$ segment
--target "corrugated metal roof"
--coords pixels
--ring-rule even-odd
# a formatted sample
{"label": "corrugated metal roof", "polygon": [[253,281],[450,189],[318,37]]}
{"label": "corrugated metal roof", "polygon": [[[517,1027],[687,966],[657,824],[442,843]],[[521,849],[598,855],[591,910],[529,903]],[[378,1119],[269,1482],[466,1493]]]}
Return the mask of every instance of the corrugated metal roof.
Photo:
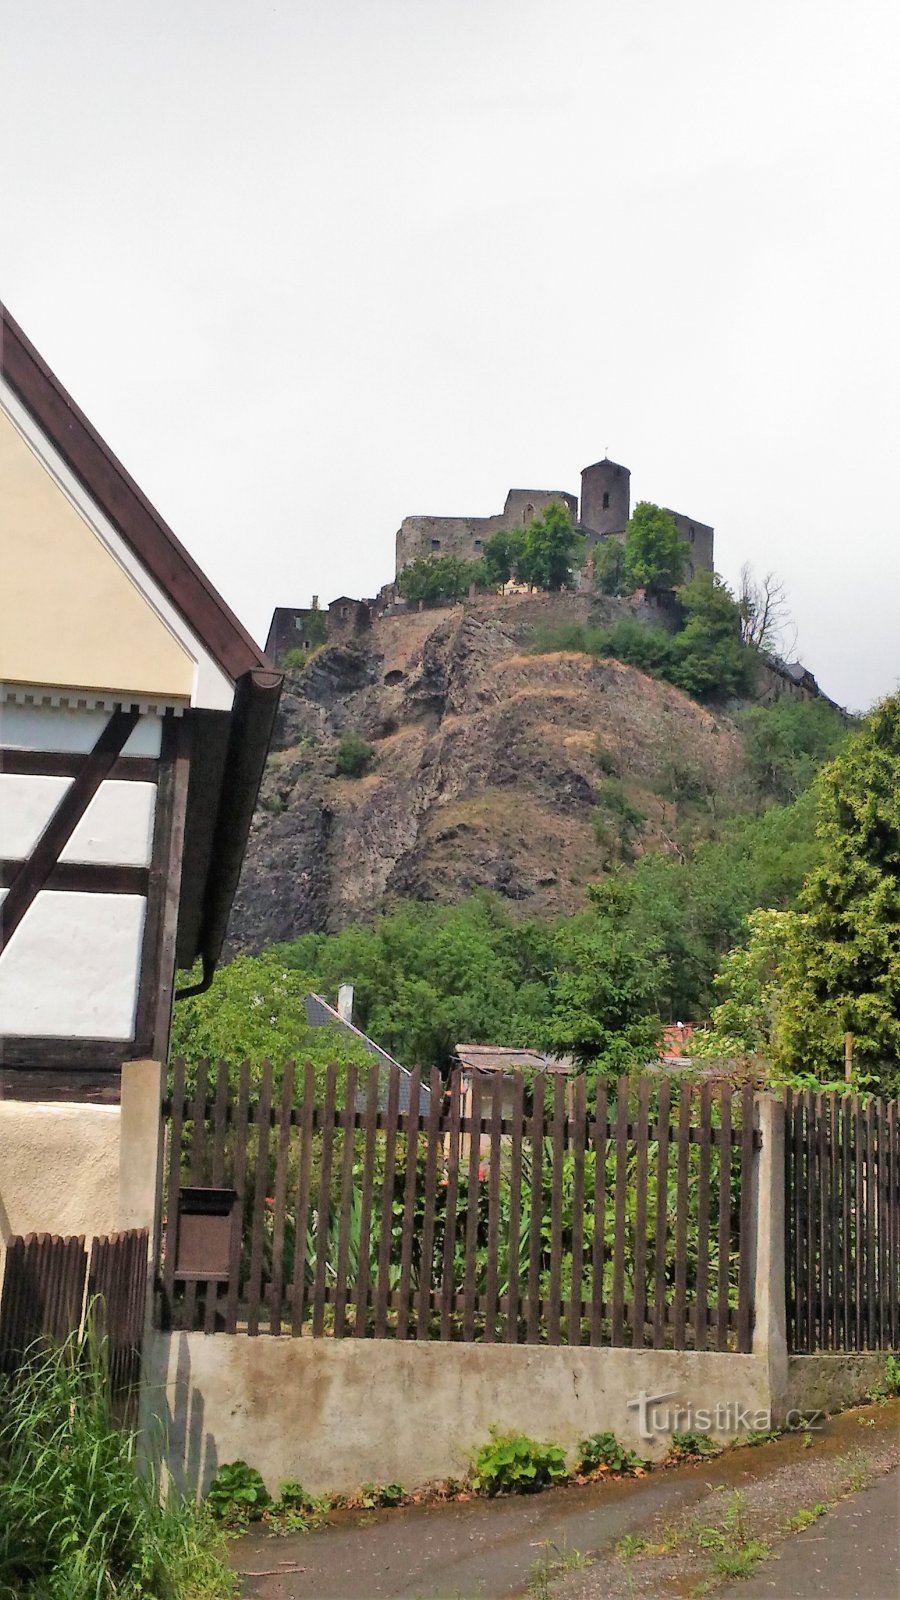
{"label": "corrugated metal roof", "polygon": [[[334,1008],[319,995],[311,992],[304,998],[304,1005],[310,1027],[332,1027],[355,1038],[361,1045],[385,1070],[386,1076],[392,1066],[397,1066],[399,1071],[399,1108],[401,1112],[409,1111],[411,1073],[353,1024],[345,1022]],[[430,1105],[430,1091],[423,1081],[420,1088],[420,1114],[426,1114]],[[379,1094],[380,1103],[384,1103],[387,1091],[385,1075],[383,1093]],[[364,1103],[364,1094],[359,1099]]]}

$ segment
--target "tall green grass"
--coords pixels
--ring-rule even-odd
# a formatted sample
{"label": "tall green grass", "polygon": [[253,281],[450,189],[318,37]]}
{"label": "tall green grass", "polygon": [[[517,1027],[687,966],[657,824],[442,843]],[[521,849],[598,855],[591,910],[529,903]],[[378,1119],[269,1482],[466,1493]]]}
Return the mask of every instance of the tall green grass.
{"label": "tall green grass", "polygon": [[73,1337],[62,1348],[32,1352],[32,1359],[12,1378],[0,1379],[0,1600],[224,1600],[239,1593],[236,1579],[224,1563],[221,1537],[206,1511],[172,1492],[162,1504],[154,1480],[138,1471],[135,1433],[117,1427],[110,1411],[102,1354],[92,1340]]}

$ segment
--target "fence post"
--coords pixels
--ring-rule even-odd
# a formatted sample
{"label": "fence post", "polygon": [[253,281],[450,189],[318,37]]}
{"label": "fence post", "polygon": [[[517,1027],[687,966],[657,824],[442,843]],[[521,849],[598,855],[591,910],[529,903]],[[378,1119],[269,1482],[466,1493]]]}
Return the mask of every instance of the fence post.
{"label": "fence post", "polygon": [[152,1284],[159,1248],[159,1228],[163,1172],[164,1126],[161,1112],[165,1083],[165,1068],[163,1063],[151,1059],[123,1063],[121,1080],[119,1163],[119,1227],[121,1231],[147,1228],[149,1232],[150,1280]]}
{"label": "fence post", "polygon": [[782,1421],[787,1401],[788,1361],[786,1325],[785,1198],[784,1173],[785,1147],[785,1108],[781,1099],[770,1093],[756,1096],[756,1117],[761,1143],[754,1153],[752,1195],[752,1219],[754,1307],[752,1354],[766,1363],[773,1426]]}

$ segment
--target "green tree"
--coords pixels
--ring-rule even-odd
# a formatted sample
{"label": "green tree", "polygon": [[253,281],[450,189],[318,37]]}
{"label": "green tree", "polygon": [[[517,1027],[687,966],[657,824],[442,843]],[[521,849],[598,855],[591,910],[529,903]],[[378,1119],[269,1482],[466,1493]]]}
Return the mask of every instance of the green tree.
{"label": "green tree", "polygon": [[310,1028],[303,999],[316,986],[312,974],[288,966],[275,949],[258,956],[241,955],[219,969],[208,992],[178,1002],[174,1008],[171,1053],[193,1066],[200,1060],[225,1060],[236,1066],[246,1059],[256,1072],[267,1059],[278,1069],[288,1059],[313,1062],[320,1077],[331,1060],[343,1066],[353,1061],[362,1066],[372,1062],[358,1042],[338,1028]]}
{"label": "green tree", "polygon": [[523,534],[520,530],[511,531],[501,529],[484,543],[481,564],[486,587],[502,588],[510,581],[521,558],[523,547]]}
{"label": "green tree", "polygon": [[666,964],[660,948],[640,943],[630,932],[603,918],[578,918],[560,926],[555,943],[557,966],[551,982],[552,1013],[544,1031],[544,1045],[557,1054],[572,1056],[579,1065],[592,1066],[603,1073],[617,1074],[655,1058],[660,1035],[659,1002]]}
{"label": "green tree", "polygon": [[533,519],[523,531],[520,549],[515,561],[515,577],[530,586],[556,592],[571,585],[573,567],[583,552],[584,542],[573,525],[566,506],[559,502],[552,502],[541,516]]}
{"label": "green tree", "polygon": [[419,558],[405,567],[399,575],[398,584],[401,595],[412,603],[422,602],[432,604],[448,600],[458,600],[467,594],[472,583],[483,587],[485,575],[480,561],[468,562],[452,556],[433,556]]}
{"label": "green tree", "polygon": [[887,1087],[895,1083],[900,1055],[900,694],[894,694],[876,708],[817,779],[819,862],[811,873],[799,901],[804,917],[801,955],[784,988],[780,1026],[781,1057],[787,1064],[831,1076],[842,1058],[844,1031],[854,1034],[856,1062]]}
{"label": "green tree", "polygon": [[353,731],[348,731],[342,736],[338,748],[336,760],[336,768],[338,775],[354,778],[359,778],[364,774],[375,753],[374,748]]}
{"label": "green tree", "polygon": [[594,587],[601,593],[612,596],[618,596],[627,592],[625,560],[625,546],[622,539],[615,537],[608,537],[598,542],[594,547]]}
{"label": "green tree", "polygon": [[717,574],[700,571],[680,593],[680,599],[686,618],[685,626],[675,637],[671,681],[698,699],[726,698],[740,694],[751,686],[753,673],[753,656],[741,640],[738,608],[729,588]]}
{"label": "green tree", "polygon": [[825,701],[783,699],[770,706],[754,706],[741,717],[750,771],[761,789],[783,803],[789,803],[806,790],[821,766],[836,755],[847,736],[847,724],[838,711]]}
{"label": "green tree", "polygon": [[673,518],[668,512],[650,502],[642,501],[636,505],[626,529],[624,545],[624,581],[628,590],[643,588],[656,592],[677,587],[683,579],[686,563],[686,550]]}

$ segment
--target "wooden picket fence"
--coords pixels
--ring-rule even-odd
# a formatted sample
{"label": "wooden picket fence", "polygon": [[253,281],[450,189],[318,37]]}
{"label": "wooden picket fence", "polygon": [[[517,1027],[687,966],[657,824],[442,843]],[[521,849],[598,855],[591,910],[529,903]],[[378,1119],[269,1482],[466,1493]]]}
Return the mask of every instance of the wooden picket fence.
{"label": "wooden picket fence", "polygon": [[793,1351],[897,1349],[900,1345],[900,1136],[897,1101],[789,1091],[786,1096],[785,1191],[788,1338]]}
{"label": "wooden picket fence", "polygon": [[92,1313],[94,1334],[103,1344],[109,1390],[116,1414],[123,1420],[131,1419],[140,1373],[141,1349],[146,1310],[148,1259],[148,1229],[92,1238],[89,1250],[83,1236],[28,1235],[12,1237],[8,1240],[0,1301],[0,1373],[12,1373],[42,1344],[59,1346],[83,1329],[87,1310]]}
{"label": "wooden picket fence", "polygon": [[[399,1110],[399,1073],[374,1066],[363,1082],[329,1067],[321,1091],[310,1065],[298,1076],[289,1064],[277,1078],[267,1063],[253,1080],[246,1064],[236,1075],[201,1064],[190,1087],[179,1062],[167,1104],[169,1160],[159,1316],[163,1326],[211,1332],[589,1344],[750,1350],[752,1314],[751,1171],[755,1141],[752,1090],[675,1085],[667,1078],[621,1079],[613,1092],[556,1074],[526,1082],[476,1077],[467,1096],[458,1071],[447,1088],[433,1072],[427,1102],[420,1072],[412,1074],[408,1111]],[[181,1189],[234,1188],[239,1215],[227,1277],[181,1281],[174,1242]]]}

